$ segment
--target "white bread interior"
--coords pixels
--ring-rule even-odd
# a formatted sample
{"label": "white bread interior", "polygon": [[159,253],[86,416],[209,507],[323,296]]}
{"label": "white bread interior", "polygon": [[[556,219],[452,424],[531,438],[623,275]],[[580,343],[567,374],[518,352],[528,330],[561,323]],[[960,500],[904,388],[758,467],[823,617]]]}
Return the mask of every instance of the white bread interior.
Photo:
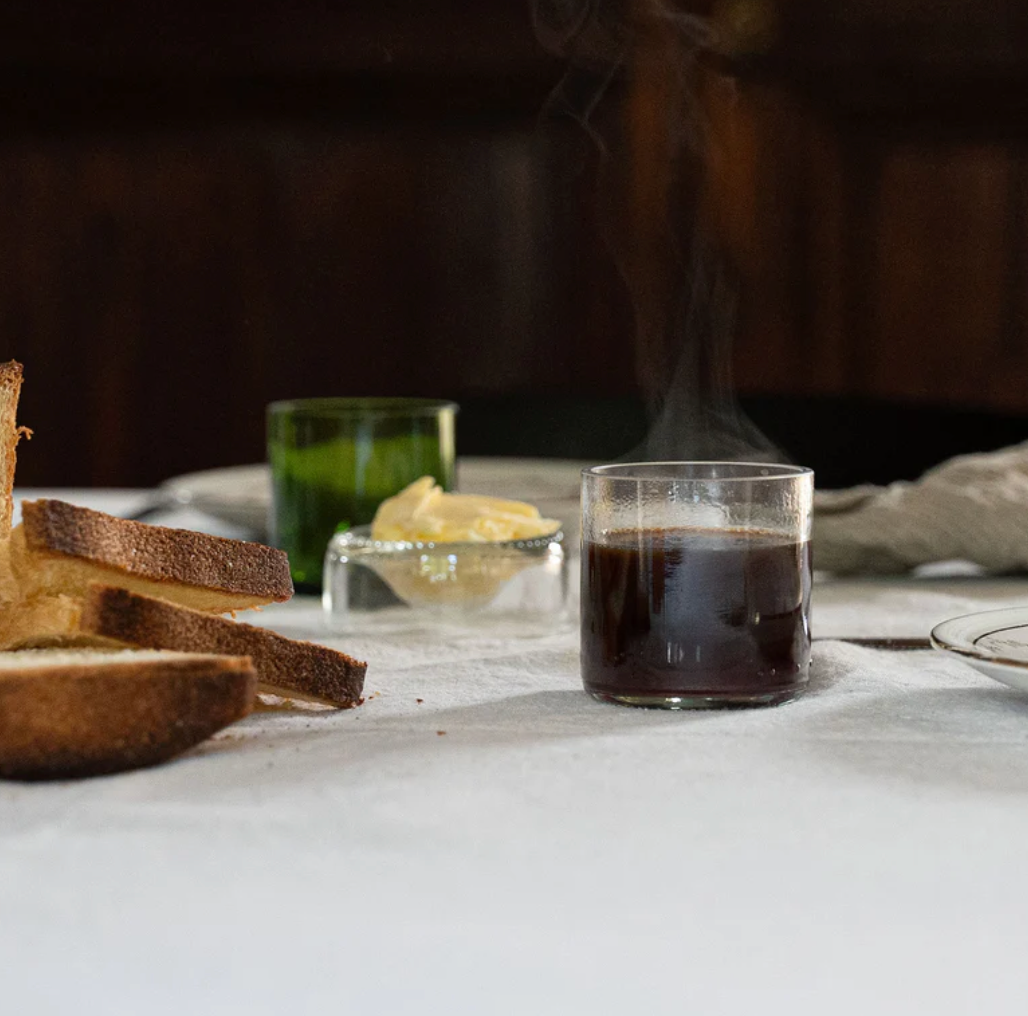
{"label": "white bread interior", "polygon": [[193,609],[219,614],[258,607],[267,603],[270,598],[170,582],[153,580],[80,558],[28,549],[23,529],[20,525],[12,531],[9,543],[11,568],[17,585],[18,597],[23,600],[58,595],[85,596],[90,584],[96,582],[128,589],[141,594],[167,599]]}
{"label": "white bread interior", "polygon": [[96,665],[137,666],[154,662],[191,661],[209,660],[213,662],[225,658],[217,654],[199,654],[168,650],[117,648],[109,650],[95,650],[86,648],[48,649],[37,648],[8,653],[0,653],[0,671],[25,672],[52,669],[66,670],[84,665]]}

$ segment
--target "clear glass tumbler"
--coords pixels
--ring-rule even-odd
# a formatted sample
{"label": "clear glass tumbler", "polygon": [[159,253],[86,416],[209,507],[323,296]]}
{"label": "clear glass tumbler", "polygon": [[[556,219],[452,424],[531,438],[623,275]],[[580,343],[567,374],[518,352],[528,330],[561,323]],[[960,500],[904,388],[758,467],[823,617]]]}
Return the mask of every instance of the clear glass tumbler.
{"label": "clear glass tumbler", "polygon": [[602,466],[582,472],[581,667],[585,689],[598,699],[622,704],[676,709],[776,704],[798,695],[807,681],[810,653],[809,607],[811,582],[810,533],[814,473],[804,467],[729,462],[670,462]]}
{"label": "clear glass tumbler", "polygon": [[326,545],[335,532],[371,522],[379,504],[422,476],[430,475],[446,490],[452,490],[454,480],[456,404],[442,399],[399,398],[315,398],[271,403],[267,413],[268,453],[272,477],[271,541],[289,555],[293,580],[298,592],[321,594],[322,568]]}

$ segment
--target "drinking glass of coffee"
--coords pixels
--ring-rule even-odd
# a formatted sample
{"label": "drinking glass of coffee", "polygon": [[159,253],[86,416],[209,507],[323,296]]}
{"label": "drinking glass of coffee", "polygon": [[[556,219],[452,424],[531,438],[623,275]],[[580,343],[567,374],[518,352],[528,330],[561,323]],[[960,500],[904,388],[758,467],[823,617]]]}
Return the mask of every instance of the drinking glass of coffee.
{"label": "drinking glass of coffee", "polygon": [[585,689],[598,699],[615,703],[676,709],[777,704],[798,695],[807,682],[810,653],[809,607],[811,582],[810,532],[814,473],[804,467],[732,462],[668,462],[601,466],[582,472],[581,667]]}

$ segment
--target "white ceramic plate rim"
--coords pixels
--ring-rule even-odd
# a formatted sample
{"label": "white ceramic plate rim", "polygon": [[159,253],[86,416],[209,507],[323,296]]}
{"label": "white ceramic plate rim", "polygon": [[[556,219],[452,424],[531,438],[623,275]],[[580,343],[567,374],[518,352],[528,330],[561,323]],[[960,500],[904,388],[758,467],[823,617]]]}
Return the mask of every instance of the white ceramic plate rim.
{"label": "white ceramic plate rim", "polygon": [[[205,470],[174,477],[161,483],[162,488],[180,496],[183,501],[202,498],[216,500],[232,499],[232,482],[247,481],[260,489],[259,499],[251,493],[243,494],[240,500],[265,505],[270,502],[270,485],[269,470],[267,464],[249,464]],[[582,470],[591,467],[590,463],[577,460],[506,457],[463,457],[458,459],[458,470],[463,468],[476,480],[487,478],[493,481],[505,471],[515,471],[519,474],[537,475],[567,488],[567,496],[577,495],[578,480]],[[532,491],[528,493],[540,493],[553,498],[559,491]]]}
{"label": "white ceramic plate rim", "polygon": [[[555,510],[567,533],[577,513],[581,470],[594,464],[577,460],[506,457],[459,457],[457,463],[460,489],[529,501],[537,506],[544,515]],[[175,504],[187,506],[224,521],[260,530],[265,526],[271,501],[270,474],[267,464],[251,464],[200,471],[171,478],[160,487]]]}

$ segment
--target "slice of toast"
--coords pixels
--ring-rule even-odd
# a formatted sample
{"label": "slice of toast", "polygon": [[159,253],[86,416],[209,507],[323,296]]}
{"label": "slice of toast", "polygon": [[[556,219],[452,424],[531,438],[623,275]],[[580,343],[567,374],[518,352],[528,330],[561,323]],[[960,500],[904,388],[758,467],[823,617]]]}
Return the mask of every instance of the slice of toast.
{"label": "slice of toast", "polygon": [[283,552],[262,545],[121,519],[101,512],[55,500],[37,500],[22,504],[23,521],[10,536],[11,563],[22,599],[61,594],[84,597],[90,582],[100,582],[167,599],[198,610],[222,613],[288,600],[293,592],[287,556]]}
{"label": "slice of toast", "polygon": [[23,375],[22,365],[14,360],[0,364],[0,540],[6,539],[10,535],[13,509],[12,495],[16,465],[16,448],[21,435],[31,436],[31,431],[17,426],[17,411]]}
{"label": "slice of toast", "polygon": [[261,691],[281,695],[290,692],[344,709],[360,703],[367,664],[338,651],[316,643],[293,640],[266,629],[187,608],[173,602],[95,583],[88,587],[85,597],[47,596],[27,600],[0,617],[0,649],[46,646],[118,645],[249,656],[256,667]]}
{"label": "slice of toast", "polygon": [[182,752],[252,711],[257,678],[249,659],[206,654],[121,650],[113,652],[50,650],[30,650],[0,654],[0,776],[19,779],[49,779],[98,775],[155,764]]}
{"label": "slice of toast", "polygon": [[21,436],[32,436],[27,428],[19,428],[17,424],[17,411],[22,383],[22,366],[14,360],[0,364],[0,604],[15,599],[18,594],[10,562],[9,545],[13,508],[13,490],[16,462],[16,448]]}

